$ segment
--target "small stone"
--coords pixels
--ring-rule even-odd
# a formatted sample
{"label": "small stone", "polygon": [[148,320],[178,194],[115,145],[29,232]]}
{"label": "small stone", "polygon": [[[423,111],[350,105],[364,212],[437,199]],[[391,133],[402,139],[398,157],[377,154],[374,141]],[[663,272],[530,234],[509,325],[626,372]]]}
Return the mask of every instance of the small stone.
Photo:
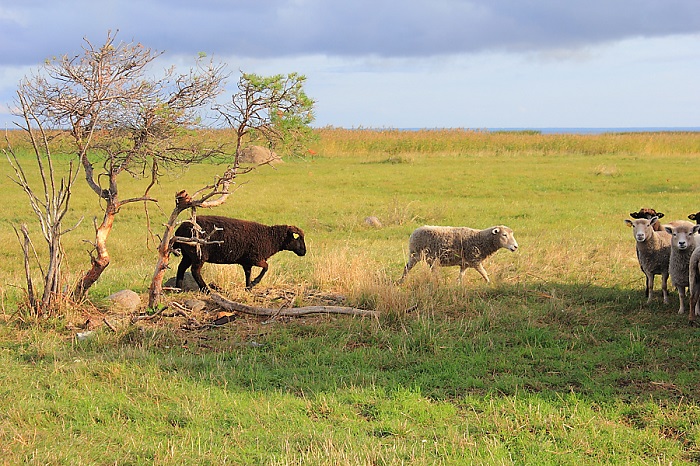
{"label": "small stone", "polygon": [[366,225],[376,228],[381,228],[382,224],[378,217],[374,216],[368,216],[370,217],[366,217],[364,221]]}
{"label": "small stone", "polygon": [[206,306],[206,303],[203,301],[195,299],[188,299],[184,301],[184,305],[188,308],[193,312],[199,312],[203,310]]}
{"label": "small stone", "polygon": [[114,293],[106,298],[111,303],[111,307],[120,309],[126,311],[136,311],[141,305],[141,298],[136,292],[127,289]]}
{"label": "small stone", "polygon": [[[199,286],[194,279],[191,272],[185,272],[183,280],[182,292],[195,291],[199,291]],[[176,286],[176,277],[172,277],[163,284],[164,287],[175,288]]]}

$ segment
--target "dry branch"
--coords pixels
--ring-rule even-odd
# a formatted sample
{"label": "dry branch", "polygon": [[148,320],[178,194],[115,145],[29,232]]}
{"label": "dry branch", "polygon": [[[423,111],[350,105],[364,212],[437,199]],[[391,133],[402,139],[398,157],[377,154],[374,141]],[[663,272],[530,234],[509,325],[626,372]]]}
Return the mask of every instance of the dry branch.
{"label": "dry branch", "polygon": [[380,312],[349,307],[333,306],[309,306],[296,308],[282,309],[275,309],[250,306],[228,300],[216,293],[212,293],[211,298],[214,302],[226,310],[240,312],[253,315],[270,317],[275,316],[295,317],[312,314],[340,314],[357,316],[378,318]]}

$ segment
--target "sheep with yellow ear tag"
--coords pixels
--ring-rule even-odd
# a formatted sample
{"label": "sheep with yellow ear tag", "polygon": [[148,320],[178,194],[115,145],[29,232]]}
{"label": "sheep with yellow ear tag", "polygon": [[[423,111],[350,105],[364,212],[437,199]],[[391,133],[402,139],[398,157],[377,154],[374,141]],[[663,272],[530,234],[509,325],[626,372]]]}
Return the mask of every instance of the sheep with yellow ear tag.
{"label": "sheep with yellow ear tag", "polygon": [[[195,223],[186,222],[179,226],[175,233],[176,238],[172,250],[181,249],[182,259],[177,271],[176,286],[182,288],[185,271],[191,267],[192,275],[202,291],[209,291],[210,286],[205,283],[201,275],[201,270],[204,263],[227,264],[238,264],[242,266],[245,274],[245,285],[248,290],[260,282],[268,269],[267,259],[280,251],[287,250],[303,257],[306,253],[303,230],[293,225],[277,225],[269,226],[250,221],[217,216],[198,216]],[[255,279],[251,280],[252,266],[261,267],[261,271]]]}

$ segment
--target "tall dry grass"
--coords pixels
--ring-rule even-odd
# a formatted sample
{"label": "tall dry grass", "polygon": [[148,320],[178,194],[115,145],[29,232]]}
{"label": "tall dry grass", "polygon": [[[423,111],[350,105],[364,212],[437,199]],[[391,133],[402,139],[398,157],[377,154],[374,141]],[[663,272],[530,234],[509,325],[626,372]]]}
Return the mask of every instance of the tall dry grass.
{"label": "tall dry grass", "polygon": [[463,129],[425,129],[419,130],[322,128],[317,130],[320,140],[314,148],[319,155],[389,156],[399,154],[434,154],[447,155],[488,153],[493,154],[519,154],[560,155],[564,154],[597,155],[609,154],[662,155],[673,153],[686,155],[700,153],[700,141],[695,133],[673,132],[582,134],[544,134],[534,131],[486,131]]}

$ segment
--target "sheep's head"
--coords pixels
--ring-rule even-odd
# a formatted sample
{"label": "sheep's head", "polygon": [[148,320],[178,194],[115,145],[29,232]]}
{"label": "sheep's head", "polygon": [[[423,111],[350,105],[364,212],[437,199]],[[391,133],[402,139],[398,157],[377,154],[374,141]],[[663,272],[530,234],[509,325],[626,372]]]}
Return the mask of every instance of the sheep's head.
{"label": "sheep's head", "polygon": [[700,225],[693,225],[689,222],[678,222],[682,224],[671,226],[665,226],[665,231],[672,235],[672,247],[682,251],[688,248],[695,245],[695,235],[700,229]]}
{"label": "sheep's head", "polygon": [[644,218],[640,218],[633,221],[625,218],[625,224],[633,228],[633,234],[636,241],[641,243],[647,240],[651,235],[653,230],[652,225],[658,221],[658,217],[654,216],[650,219]]}
{"label": "sheep's head", "polygon": [[514,237],[513,230],[505,226],[499,226],[492,228],[491,233],[498,237],[499,247],[509,249],[512,253],[518,249],[518,244]]}
{"label": "sheep's head", "polygon": [[650,219],[656,217],[659,219],[664,217],[664,213],[660,212],[656,212],[654,208],[641,208],[638,212],[634,212],[630,213],[630,217],[637,219]]}
{"label": "sheep's head", "polygon": [[304,256],[306,253],[306,246],[304,240],[304,235],[303,231],[299,228],[295,226],[288,226],[285,241],[283,245],[283,250],[288,250],[293,252],[299,256]]}

